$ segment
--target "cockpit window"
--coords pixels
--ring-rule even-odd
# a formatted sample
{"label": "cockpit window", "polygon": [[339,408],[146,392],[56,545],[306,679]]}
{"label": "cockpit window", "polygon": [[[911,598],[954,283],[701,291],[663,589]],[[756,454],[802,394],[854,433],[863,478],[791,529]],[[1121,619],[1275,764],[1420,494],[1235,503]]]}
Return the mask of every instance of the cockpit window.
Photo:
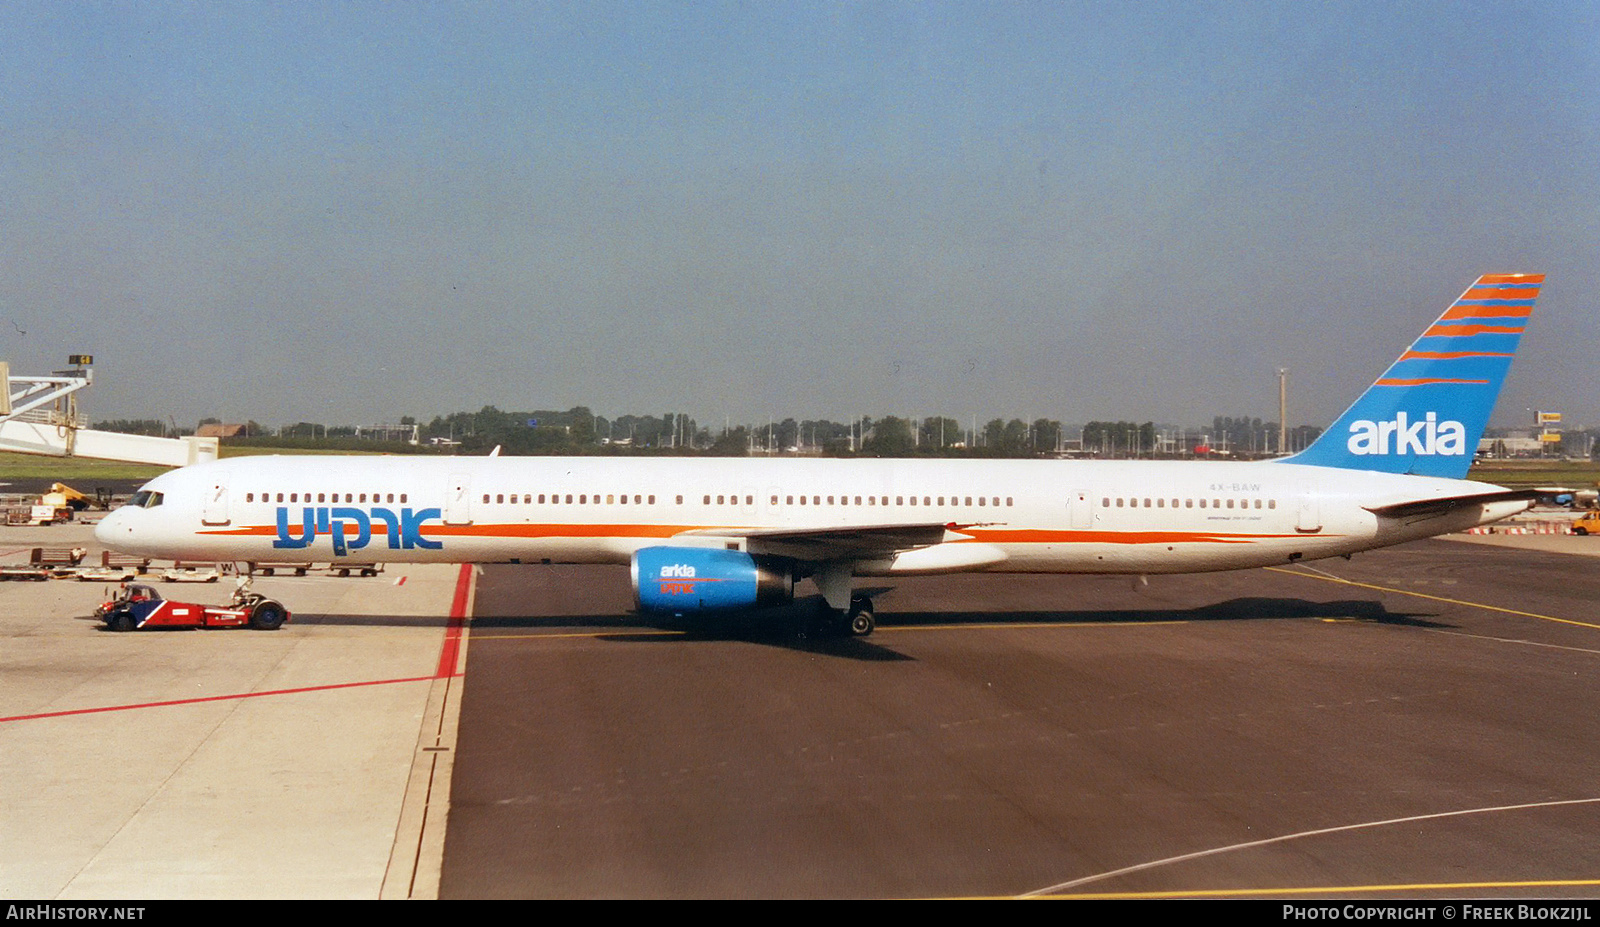
{"label": "cockpit window", "polygon": [[135,493],[128,502],[129,506],[141,508],[151,508],[161,505],[164,497],[161,492],[142,490]]}

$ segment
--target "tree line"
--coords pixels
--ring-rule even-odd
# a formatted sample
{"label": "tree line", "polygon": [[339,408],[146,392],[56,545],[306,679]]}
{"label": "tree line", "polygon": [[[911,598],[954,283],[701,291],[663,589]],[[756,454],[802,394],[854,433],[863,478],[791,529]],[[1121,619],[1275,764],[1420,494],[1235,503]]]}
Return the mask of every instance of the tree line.
{"label": "tree line", "polygon": [[[582,405],[566,410],[505,411],[489,404],[476,411],[458,411],[424,422],[406,415],[397,426],[360,427],[301,422],[272,429],[250,421],[243,437],[228,437],[228,444],[328,450],[365,450],[399,453],[487,454],[497,446],[504,455],[633,454],[732,456],[805,453],[832,456],[917,457],[1177,456],[1213,450],[1235,453],[1265,453],[1276,444],[1277,425],[1257,418],[1216,417],[1209,435],[1201,430],[1159,429],[1153,422],[1091,421],[1074,434],[1055,419],[996,418],[970,428],[951,416],[859,418],[848,422],[787,418],[766,423],[711,426],[681,412],[605,417]],[[169,420],[143,419],[95,422],[96,429],[142,434],[173,435]],[[1295,448],[1302,447],[1321,430],[1302,426],[1295,430]]]}

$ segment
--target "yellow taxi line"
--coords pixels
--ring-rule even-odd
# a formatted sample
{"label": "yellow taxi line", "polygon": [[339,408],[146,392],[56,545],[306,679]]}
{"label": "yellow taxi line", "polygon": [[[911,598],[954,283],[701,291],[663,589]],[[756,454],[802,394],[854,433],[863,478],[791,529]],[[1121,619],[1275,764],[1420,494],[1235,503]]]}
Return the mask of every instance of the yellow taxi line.
{"label": "yellow taxi line", "polygon": [[1289,575],[1315,579],[1384,592],[1415,597],[1438,602],[1480,609],[1600,630],[1600,624],[1580,621],[1490,605],[1482,603],[1456,599],[1350,580],[1317,571],[1296,570],[1277,567],[1267,567],[1264,569]]}

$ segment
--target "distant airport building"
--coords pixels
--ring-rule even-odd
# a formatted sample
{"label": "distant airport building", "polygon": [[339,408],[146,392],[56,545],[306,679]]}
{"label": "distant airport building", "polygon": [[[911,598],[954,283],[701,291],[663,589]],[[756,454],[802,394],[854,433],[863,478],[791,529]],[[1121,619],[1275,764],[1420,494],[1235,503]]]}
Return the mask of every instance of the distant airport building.
{"label": "distant airport building", "polygon": [[1495,438],[1481,438],[1478,445],[1478,452],[1480,456],[1499,458],[1514,457],[1536,457],[1541,455],[1544,442],[1537,437],[1508,436]]}

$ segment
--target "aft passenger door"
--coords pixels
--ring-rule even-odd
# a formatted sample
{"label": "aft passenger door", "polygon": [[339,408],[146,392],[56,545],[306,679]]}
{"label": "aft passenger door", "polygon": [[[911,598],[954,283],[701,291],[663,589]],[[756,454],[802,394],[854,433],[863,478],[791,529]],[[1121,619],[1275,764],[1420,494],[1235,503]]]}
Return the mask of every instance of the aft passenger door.
{"label": "aft passenger door", "polygon": [[1298,511],[1296,531],[1307,534],[1320,532],[1322,528],[1318,487],[1315,482],[1308,481],[1300,484],[1298,491]]}

